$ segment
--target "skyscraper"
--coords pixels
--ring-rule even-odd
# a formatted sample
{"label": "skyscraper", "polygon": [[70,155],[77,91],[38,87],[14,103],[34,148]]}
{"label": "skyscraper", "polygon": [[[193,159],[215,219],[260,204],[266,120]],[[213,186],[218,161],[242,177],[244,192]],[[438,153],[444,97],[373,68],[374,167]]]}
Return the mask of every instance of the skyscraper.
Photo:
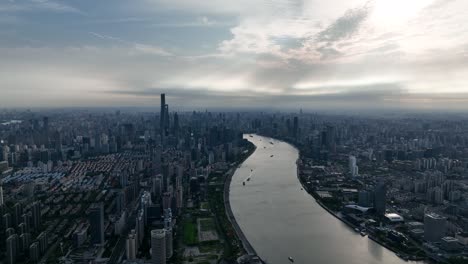
{"label": "skyscraper", "polygon": [[165,239],[166,235],[164,229],[159,229],[155,230],[151,230],[151,239],[152,263],[157,264],[165,264],[166,262],[166,243]]}
{"label": "skyscraper", "polygon": [[104,244],[105,239],[104,234],[104,210],[103,205],[102,203],[98,203],[93,205],[90,210],[89,219],[90,224],[91,242],[94,244]]}
{"label": "skyscraper", "polygon": [[160,95],[161,104],[160,109],[160,122],[161,136],[164,136],[165,127],[165,104],[166,106],[165,99],[165,95],[164,93]]}
{"label": "skyscraper", "polygon": [[177,112],[174,115],[173,129],[173,133],[176,134],[178,133],[179,129],[179,118]]}
{"label": "skyscraper", "polygon": [[436,214],[432,213],[428,214],[425,214],[424,221],[424,237],[426,241],[433,242],[437,242],[445,236],[446,232],[446,225],[447,221],[446,218]]}
{"label": "skyscraper", "polygon": [[293,122],[293,135],[294,139],[298,140],[297,139],[299,130],[298,125],[299,127],[298,121],[298,117],[296,117],[298,116],[294,117]]}
{"label": "skyscraper", "polygon": [[374,206],[376,213],[381,215],[385,214],[386,208],[386,186],[384,182],[383,181],[379,181],[376,186],[375,188],[374,195]]}

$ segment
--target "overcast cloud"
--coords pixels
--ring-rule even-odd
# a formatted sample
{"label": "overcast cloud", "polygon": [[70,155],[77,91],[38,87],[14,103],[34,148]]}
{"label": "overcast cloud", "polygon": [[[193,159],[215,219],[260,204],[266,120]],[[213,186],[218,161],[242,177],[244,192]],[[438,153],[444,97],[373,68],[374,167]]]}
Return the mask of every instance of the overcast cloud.
{"label": "overcast cloud", "polygon": [[213,0],[209,1],[187,0],[79,0],[3,0],[0,5],[0,107],[73,106],[157,106],[158,93],[165,92],[175,107],[258,107],[327,109],[342,108],[387,108],[468,109],[468,21],[466,0],[326,0]]}

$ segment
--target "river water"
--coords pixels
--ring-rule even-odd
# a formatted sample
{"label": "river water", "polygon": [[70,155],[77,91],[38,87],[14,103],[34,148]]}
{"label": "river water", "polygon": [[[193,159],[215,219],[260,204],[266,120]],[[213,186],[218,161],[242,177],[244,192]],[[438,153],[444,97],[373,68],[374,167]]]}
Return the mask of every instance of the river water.
{"label": "river water", "polygon": [[399,258],[392,252],[369,239],[360,235],[320,207],[306,191],[302,190],[296,172],[297,168],[296,163],[298,152],[294,147],[284,142],[256,135],[244,135],[244,137],[256,145],[257,149],[237,170],[233,176],[230,188],[230,201],[233,213],[241,229],[259,256],[270,264],[280,264],[289,263],[288,257],[293,256],[295,263],[320,264],[351,264],[382,263],[386,264],[407,263]]}

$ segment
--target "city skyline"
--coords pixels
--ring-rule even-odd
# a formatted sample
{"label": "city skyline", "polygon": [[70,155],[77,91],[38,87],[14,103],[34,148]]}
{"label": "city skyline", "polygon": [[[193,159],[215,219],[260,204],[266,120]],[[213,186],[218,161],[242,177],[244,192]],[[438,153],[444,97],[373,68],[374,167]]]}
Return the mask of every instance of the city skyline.
{"label": "city skyline", "polygon": [[401,0],[347,1],[340,0],[326,1],[211,1],[206,3],[190,0],[93,1],[10,0],[0,3],[0,93],[0,107],[83,107],[156,106],[161,92],[166,92],[175,108],[224,108],[331,109],[384,109],[467,110],[468,94],[468,40],[467,19],[462,12],[468,5],[465,1],[417,0],[409,2]]}

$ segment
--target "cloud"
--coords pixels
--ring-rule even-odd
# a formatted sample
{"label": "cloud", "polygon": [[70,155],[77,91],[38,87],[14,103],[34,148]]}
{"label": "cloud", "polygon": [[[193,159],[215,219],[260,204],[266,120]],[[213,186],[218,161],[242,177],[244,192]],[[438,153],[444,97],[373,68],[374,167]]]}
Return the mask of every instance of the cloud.
{"label": "cloud", "polygon": [[101,39],[119,43],[120,44],[129,45],[134,48],[133,49],[132,54],[139,53],[155,55],[164,56],[172,56],[172,54],[164,49],[158,46],[145,44],[127,41],[120,38],[94,32],[88,32],[92,35],[96,37]]}
{"label": "cloud", "polygon": [[[247,107],[256,106],[345,108],[368,107],[426,107],[432,105],[449,108],[463,108],[468,84],[468,29],[467,18],[461,10],[466,10],[467,2],[463,0],[440,1],[416,0],[409,2],[404,0],[374,1],[392,7],[387,10],[367,3],[363,0],[294,1],[286,0],[241,0],[237,1],[153,0],[132,1],[116,0],[47,1],[43,0],[18,0],[0,4],[0,12],[6,26],[0,28],[0,90],[2,94],[0,105],[5,106],[25,105],[42,106],[50,104],[61,105],[154,105],[154,98],[162,91],[174,98],[174,104],[214,107],[230,105]],[[85,14],[80,20],[65,18],[73,10],[65,6],[73,7]],[[8,24],[13,17],[25,22]],[[376,16],[383,10],[388,13],[382,18]],[[398,10],[406,10],[403,17]],[[34,10],[39,13],[28,16]],[[50,3],[61,3],[61,7]]]}
{"label": "cloud", "polygon": [[326,42],[333,42],[347,38],[351,37],[359,28],[360,26],[368,16],[369,12],[369,6],[365,4],[365,6],[348,10],[346,13],[335,21],[323,31],[317,34],[316,39],[317,41]]}
{"label": "cloud", "polygon": [[32,3],[43,9],[44,9],[57,12],[62,12],[75,13],[82,14],[82,11],[81,11],[74,7],[66,4],[49,0],[31,0]]}
{"label": "cloud", "polygon": [[29,12],[46,11],[60,13],[66,13],[85,14],[77,8],[62,2],[58,2],[50,0],[19,0],[17,1],[10,1],[7,3],[0,4],[0,12],[16,13],[17,12]]}

